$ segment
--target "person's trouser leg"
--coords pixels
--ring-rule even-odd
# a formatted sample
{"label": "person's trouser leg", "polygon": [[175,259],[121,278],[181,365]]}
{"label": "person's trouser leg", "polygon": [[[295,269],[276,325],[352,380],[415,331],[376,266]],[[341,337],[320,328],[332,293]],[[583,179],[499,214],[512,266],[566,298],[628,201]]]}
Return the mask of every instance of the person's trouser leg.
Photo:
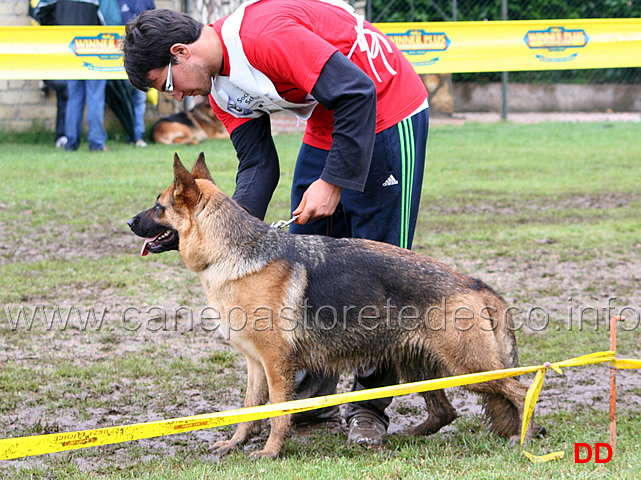
{"label": "person's trouser leg", "polygon": [[411,249],[419,208],[423,180],[428,129],[428,110],[426,109],[392,127],[378,133],[376,137],[372,161],[364,192],[344,189],[341,196],[341,203],[351,237],[365,238]]}
{"label": "person's trouser leg", "polygon": [[[377,133],[371,166],[364,192],[358,192],[346,189],[342,190],[341,201],[331,221],[331,235],[335,237],[354,237],[381,241],[406,248],[411,248],[419,207],[423,179],[429,119],[429,113],[427,109],[378,134]],[[300,152],[294,176],[291,198],[292,211],[297,207],[307,187],[321,175],[327,155],[326,151],[303,145]],[[380,387],[398,383],[398,375],[394,367],[386,369],[375,369],[365,372],[357,372],[352,390]],[[372,415],[387,429],[389,420],[384,410],[391,402],[391,398],[347,404],[346,416],[348,421],[361,414]],[[333,391],[329,391],[327,379],[321,376],[310,377],[308,372],[300,376],[300,385],[307,385],[296,398],[304,398],[303,393],[316,396],[334,393],[336,382],[333,383]],[[289,232],[301,234],[327,234],[328,219],[323,219],[304,225],[292,224]],[[309,386],[317,385],[316,391]]]}
{"label": "person's trouser leg", "polygon": [[[327,151],[316,148],[303,144],[299,153],[295,171],[291,195],[291,207],[292,211],[298,206],[304,193],[312,182],[319,178],[326,161]],[[335,394],[339,375],[328,376],[313,374],[305,370],[299,370],[296,374],[296,381],[294,391],[294,398],[301,399]],[[324,421],[337,419],[340,411],[338,406],[298,413],[294,415],[294,421],[299,424],[324,422]],[[289,228],[290,233],[326,235],[328,231],[328,219],[325,218],[302,225],[292,224]],[[332,236],[346,236],[340,206],[338,210],[334,215],[332,223]]]}
{"label": "person's trouser leg", "polygon": [[132,87],[131,95],[134,111],[134,136],[133,143],[143,138],[145,131],[145,125],[144,120],[146,108],[147,93]]}
{"label": "person's trouser leg", "polygon": [[[371,166],[364,193],[344,189],[341,200],[347,223],[353,237],[375,240],[410,249],[411,248],[417,220],[423,180],[429,119],[429,114],[427,109],[377,134]],[[399,380],[397,370],[393,367],[385,369],[374,369],[356,373],[352,391],[397,384]],[[346,415],[347,421],[363,413],[376,416],[387,428],[390,418],[383,412],[391,402],[392,397],[347,404]]]}
{"label": "person's trouser leg", "polygon": [[107,136],[104,125],[104,109],[105,101],[106,79],[99,80],[86,80],[87,115],[89,150],[102,150],[105,146]]}
{"label": "person's trouser leg", "polygon": [[79,147],[82,131],[82,125],[85,100],[85,80],[69,80],[67,83],[67,91],[68,95],[67,104],[65,112],[65,134],[68,140],[65,148],[68,150],[75,150]]}
{"label": "person's trouser leg", "polygon": [[67,82],[64,80],[45,80],[44,83],[50,89],[55,90],[56,94],[57,107],[56,122],[56,141],[61,137],[65,136],[65,122],[67,98]]}
{"label": "person's trouser leg", "polygon": [[[338,375],[327,376],[323,375],[313,374],[305,370],[300,370],[296,372],[296,380],[294,390],[294,400],[303,399],[331,395],[337,393],[337,384],[339,379]],[[340,411],[338,405],[306,412],[296,413],[293,420],[297,424],[310,424],[338,420]]]}

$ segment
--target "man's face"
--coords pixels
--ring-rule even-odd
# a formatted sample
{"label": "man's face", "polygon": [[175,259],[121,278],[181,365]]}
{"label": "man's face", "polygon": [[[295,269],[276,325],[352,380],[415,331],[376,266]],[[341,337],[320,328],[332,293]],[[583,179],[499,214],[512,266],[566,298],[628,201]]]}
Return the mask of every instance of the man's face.
{"label": "man's face", "polygon": [[[170,69],[169,64],[164,67],[150,70],[147,76],[151,82],[151,86],[159,91],[173,96],[177,101],[181,101],[187,96],[205,96],[209,95],[211,88],[211,76],[202,66],[194,62],[193,58],[178,57],[178,63],[172,64]],[[173,86],[173,95],[169,91]]]}

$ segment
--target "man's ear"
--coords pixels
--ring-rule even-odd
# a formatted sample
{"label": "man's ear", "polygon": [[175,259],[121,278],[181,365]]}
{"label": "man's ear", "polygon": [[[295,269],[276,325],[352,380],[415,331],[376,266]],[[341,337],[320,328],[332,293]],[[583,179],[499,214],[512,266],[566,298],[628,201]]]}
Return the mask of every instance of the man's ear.
{"label": "man's ear", "polygon": [[184,203],[188,208],[193,208],[197,203],[200,193],[193,176],[189,172],[183,165],[177,153],[174,154],[174,198],[177,204]]}
{"label": "man's ear", "polygon": [[208,180],[215,184],[215,182],[212,177],[210,172],[205,162],[204,152],[200,152],[197,160],[192,169],[192,176],[196,179],[203,179]]}
{"label": "man's ear", "polygon": [[176,43],[171,46],[169,51],[172,56],[176,57],[180,57],[189,58],[191,55],[191,50],[189,45],[181,43]]}

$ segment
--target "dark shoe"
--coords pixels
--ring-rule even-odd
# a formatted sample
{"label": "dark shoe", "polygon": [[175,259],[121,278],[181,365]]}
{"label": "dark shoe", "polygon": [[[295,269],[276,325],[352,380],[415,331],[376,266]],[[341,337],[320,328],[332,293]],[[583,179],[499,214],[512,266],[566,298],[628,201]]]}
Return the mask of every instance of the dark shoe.
{"label": "dark shoe", "polygon": [[107,147],[105,146],[101,147],[103,148],[97,147],[99,148],[90,148],[90,151],[93,152],[107,152],[109,151]]}
{"label": "dark shoe", "polygon": [[382,446],[386,439],[387,433],[386,428],[382,421],[375,416],[362,413],[351,418],[349,424],[348,443],[359,444],[364,444],[377,447]]}
{"label": "dark shoe", "polygon": [[340,433],[346,433],[340,417],[336,418],[312,422],[294,422],[293,429],[294,433],[298,436],[307,436],[318,431],[326,431],[336,435]]}
{"label": "dark shoe", "polygon": [[341,423],[340,410],[338,406],[334,406],[321,409],[298,413],[294,414],[293,417],[294,425],[307,427],[310,426],[327,424],[332,425]]}

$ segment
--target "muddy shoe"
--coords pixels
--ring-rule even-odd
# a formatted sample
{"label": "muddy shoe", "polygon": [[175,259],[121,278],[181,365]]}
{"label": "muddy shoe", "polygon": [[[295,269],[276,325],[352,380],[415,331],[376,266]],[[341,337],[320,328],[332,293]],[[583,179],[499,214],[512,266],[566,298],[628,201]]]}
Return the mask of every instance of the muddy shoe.
{"label": "muddy shoe", "polygon": [[363,444],[376,447],[380,446],[385,442],[387,434],[385,425],[375,416],[364,414],[359,414],[351,418],[349,424],[348,443]]}

